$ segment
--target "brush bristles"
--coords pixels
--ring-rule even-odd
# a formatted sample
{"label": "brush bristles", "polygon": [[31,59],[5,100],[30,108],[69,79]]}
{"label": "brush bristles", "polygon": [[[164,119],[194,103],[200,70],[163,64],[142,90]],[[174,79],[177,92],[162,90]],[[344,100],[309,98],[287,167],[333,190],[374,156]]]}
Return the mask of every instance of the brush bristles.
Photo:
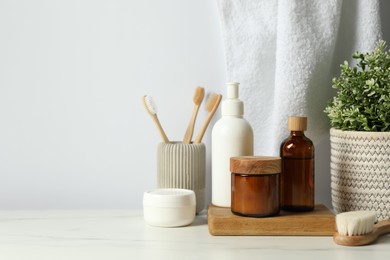
{"label": "brush bristles", "polygon": [[195,93],[193,99],[194,104],[199,105],[202,101],[204,97],[204,94],[205,92],[203,87],[197,87],[195,91]]}
{"label": "brush bristles", "polygon": [[352,236],[356,236],[369,234],[373,231],[376,220],[376,213],[371,211],[350,211],[352,212],[347,212],[336,215],[336,224],[339,235]]}
{"label": "brush bristles", "polygon": [[147,95],[146,94],[143,98],[144,103],[145,107],[148,111],[149,113],[155,115],[153,114],[157,114],[157,108],[151,96]]}
{"label": "brush bristles", "polygon": [[210,112],[213,108],[218,100],[218,99],[220,95],[219,95],[215,93],[211,93],[208,98],[206,104],[206,110]]}

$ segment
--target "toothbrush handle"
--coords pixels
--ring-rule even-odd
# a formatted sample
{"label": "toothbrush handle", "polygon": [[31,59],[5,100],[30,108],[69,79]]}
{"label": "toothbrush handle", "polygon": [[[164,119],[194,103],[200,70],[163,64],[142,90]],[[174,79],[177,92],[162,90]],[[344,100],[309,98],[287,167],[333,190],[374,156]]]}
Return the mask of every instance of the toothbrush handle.
{"label": "toothbrush handle", "polygon": [[209,123],[210,123],[212,117],[215,111],[211,111],[208,115],[205,122],[202,127],[194,142],[194,144],[199,144],[201,142],[204,135],[204,133],[205,133]]}
{"label": "toothbrush handle", "polygon": [[199,144],[202,140],[203,137],[210,122],[218,107],[222,98],[222,95],[218,95],[217,99],[213,107],[209,113],[204,124],[203,125],[199,133],[194,142],[194,144]]}
{"label": "toothbrush handle", "polygon": [[160,135],[162,138],[164,142],[165,143],[169,143],[169,140],[164,131],[156,114],[155,114],[152,116],[153,120],[158,128]]}
{"label": "toothbrush handle", "polygon": [[196,105],[194,108],[191,119],[184,136],[183,140],[183,144],[190,144],[193,135],[195,123],[199,108],[199,105]]}

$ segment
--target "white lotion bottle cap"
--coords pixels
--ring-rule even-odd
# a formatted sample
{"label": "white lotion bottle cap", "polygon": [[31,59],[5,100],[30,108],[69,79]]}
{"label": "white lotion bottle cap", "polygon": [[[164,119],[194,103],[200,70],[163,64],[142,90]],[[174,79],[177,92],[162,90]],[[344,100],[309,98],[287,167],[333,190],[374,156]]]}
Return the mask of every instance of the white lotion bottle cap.
{"label": "white lotion bottle cap", "polygon": [[222,103],[222,107],[221,112],[223,116],[242,116],[244,113],[244,107],[243,103],[239,98],[239,83],[237,82],[233,82],[231,83],[227,83],[227,99],[225,99]]}

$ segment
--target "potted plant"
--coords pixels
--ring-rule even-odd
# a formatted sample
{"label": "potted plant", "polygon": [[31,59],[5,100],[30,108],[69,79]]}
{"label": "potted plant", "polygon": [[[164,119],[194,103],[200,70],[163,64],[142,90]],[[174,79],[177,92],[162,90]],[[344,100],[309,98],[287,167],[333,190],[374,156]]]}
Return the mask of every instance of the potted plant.
{"label": "potted plant", "polygon": [[331,151],[331,177],[332,205],[337,213],[354,210],[371,210],[376,211],[379,220],[389,218],[390,206],[390,51],[386,51],[387,47],[385,41],[379,41],[373,51],[368,53],[354,53],[353,58],[357,61],[355,66],[350,66],[346,61],[341,66],[341,72],[339,77],[333,79],[332,87],[337,89],[337,94],[326,107],[324,112],[328,115],[332,127],[330,131]]}

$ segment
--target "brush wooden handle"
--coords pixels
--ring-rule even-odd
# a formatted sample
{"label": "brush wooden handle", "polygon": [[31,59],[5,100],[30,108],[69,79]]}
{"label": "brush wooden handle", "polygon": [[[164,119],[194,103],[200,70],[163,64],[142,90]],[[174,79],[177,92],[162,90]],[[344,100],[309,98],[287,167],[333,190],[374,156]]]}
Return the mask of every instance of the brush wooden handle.
{"label": "brush wooden handle", "polygon": [[374,242],[381,236],[386,234],[390,234],[390,220],[383,220],[374,225],[374,229],[371,233],[364,235],[357,236],[353,236],[341,235],[337,232],[334,234],[333,238],[336,244],[337,244],[345,246],[359,246],[366,245],[370,244]]}
{"label": "brush wooden handle", "polygon": [[383,235],[390,234],[390,220],[383,220],[381,221],[380,221],[376,224],[374,226],[378,235],[378,237]]}
{"label": "brush wooden handle", "polygon": [[152,114],[151,117],[152,115],[153,120],[158,128],[159,133],[162,138],[164,143],[169,143],[169,140],[164,131],[156,114]]}
{"label": "brush wooden handle", "polygon": [[197,115],[200,105],[199,103],[199,105],[195,105],[194,108],[191,119],[188,126],[183,139],[183,144],[190,144],[193,135],[195,123]]}

